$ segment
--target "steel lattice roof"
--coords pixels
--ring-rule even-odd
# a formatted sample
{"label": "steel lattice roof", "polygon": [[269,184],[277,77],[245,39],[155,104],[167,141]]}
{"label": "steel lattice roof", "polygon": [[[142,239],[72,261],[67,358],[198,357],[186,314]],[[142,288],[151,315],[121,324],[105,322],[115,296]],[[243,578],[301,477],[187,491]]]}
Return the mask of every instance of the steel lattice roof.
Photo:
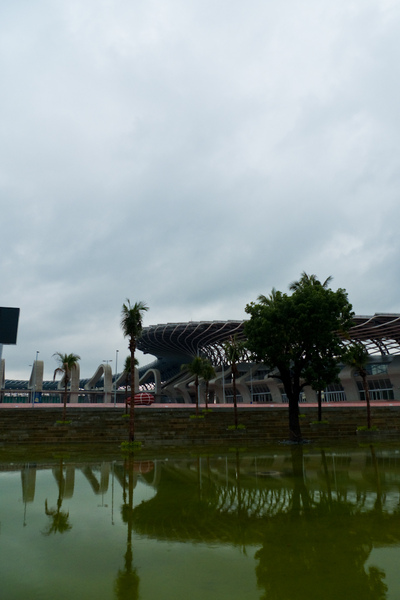
{"label": "steel lattice roof", "polygon": [[[239,339],[244,339],[244,325],[246,321],[230,320],[228,321],[203,321],[195,322],[158,324],[144,328],[137,347],[142,351],[160,357],[186,358],[195,356],[199,352],[213,355],[213,349],[236,333]],[[353,318],[355,324],[349,331],[349,341],[359,341],[363,343],[370,354],[400,354],[400,314],[377,313],[372,316],[357,316]]]}

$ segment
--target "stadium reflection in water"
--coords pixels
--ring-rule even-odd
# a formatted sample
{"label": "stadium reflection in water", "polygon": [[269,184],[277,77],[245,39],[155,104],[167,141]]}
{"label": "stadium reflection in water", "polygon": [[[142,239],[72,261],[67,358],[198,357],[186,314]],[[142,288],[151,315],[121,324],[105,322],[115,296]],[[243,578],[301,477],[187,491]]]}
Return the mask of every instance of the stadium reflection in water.
{"label": "stadium reflection in water", "polygon": [[28,463],[0,460],[0,567],[1,597],[5,600],[135,599],[249,600],[336,599],[368,600],[399,599],[400,587],[397,571],[400,563],[400,455],[398,449],[369,446],[359,449],[324,450],[298,446],[269,449],[258,454],[234,451],[206,456],[169,455],[147,460],[138,456],[125,460],[104,455],[90,461],[62,454]]}

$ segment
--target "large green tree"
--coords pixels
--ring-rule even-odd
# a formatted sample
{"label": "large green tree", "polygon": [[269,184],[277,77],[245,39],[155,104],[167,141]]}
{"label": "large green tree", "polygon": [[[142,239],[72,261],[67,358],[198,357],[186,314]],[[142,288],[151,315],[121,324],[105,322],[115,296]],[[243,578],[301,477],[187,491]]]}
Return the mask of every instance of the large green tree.
{"label": "large green tree", "polygon": [[[312,364],[310,364],[308,378],[312,389],[317,392],[318,414],[318,421],[322,421],[322,392],[329,384],[338,383],[339,379],[340,366],[336,355],[332,355],[330,352],[326,353],[324,348],[320,348],[316,354]],[[321,284],[315,274],[308,275],[306,272],[303,272],[299,280],[292,282],[288,288],[292,291],[298,291],[307,286],[315,286],[322,285],[323,289],[327,289],[333,278],[329,277]]]}
{"label": "large green tree", "polygon": [[55,380],[57,374],[61,374],[64,383],[63,404],[63,416],[62,420],[65,421],[66,419],[66,408],[68,396],[68,386],[71,380],[72,370],[77,367],[81,356],[72,353],[70,354],[65,354],[58,352],[52,355],[54,356],[59,366],[55,369],[53,379]]}
{"label": "large green tree", "polygon": [[129,338],[129,347],[131,360],[130,379],[131,396],[129,426],[129,441],[134,443],[135,437],[134,408],[135,382],[135,353],[137,345],[137,340],[141,334],[143,326],[143,314],[148,310],[148,306],[144,302],[140,301],[132,305],[131,304],[128,298],[124,304],[123,303],[121,314],[121,326],[124,336]]}
{"label": "large green tree", "polygon": [[289,403],[289,424],[290,438],[294,441],[301,441],[301,432],[299,418],[299,395],[305,386],[311,385],[323,375],[324,364],[341,358],[345,352],[338,333],[346,333],[352,325],[353,312],[345,289],[334,291],[327,287],[328,280],[322,283],[316,277],[303,273],[300,281],[291,285],[292,295],[273,290],[269,297],[259,296],[258,301],[246,305],[246,312],[251,316],[245,327],[248,348],[256,359],[270,367],[272,376],[278,378],[282,383]]}

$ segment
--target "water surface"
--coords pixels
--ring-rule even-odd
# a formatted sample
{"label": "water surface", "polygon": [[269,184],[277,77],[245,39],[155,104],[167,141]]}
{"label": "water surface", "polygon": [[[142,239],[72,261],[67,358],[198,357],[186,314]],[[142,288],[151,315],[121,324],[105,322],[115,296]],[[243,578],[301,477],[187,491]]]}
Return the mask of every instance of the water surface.
{"label": "water surface", "polygon": [[205,455],[178,454],[146,456],[143,452],[129,459],[100,451],[90,457],[74,452],[49,451],[46,457],[29,454],[0,456],[0,583],[2,600],[84,600],[139,599],[146,600],[188,598],[192,600],[254,600],[330,599],[377,600],[400,598],[398,567],[400,563],[400,456],[398,448],[368,447],[349,450],[344,448],[324,450],[314,447],[277,447],[249,453],[234,450]]}

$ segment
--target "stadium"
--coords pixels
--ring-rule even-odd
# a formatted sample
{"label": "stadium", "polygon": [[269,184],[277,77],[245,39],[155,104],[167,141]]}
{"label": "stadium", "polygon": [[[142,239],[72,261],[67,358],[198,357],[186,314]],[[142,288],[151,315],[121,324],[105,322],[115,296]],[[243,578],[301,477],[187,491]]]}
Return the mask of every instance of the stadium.
{"label": "stadium", "polygon": [[[235,334],[240,339],[244,339],[244,321],[230,320],[159,324],[145,327],[137,346],[143,353],[155,356],[155,360],[138,369],[137,391],[148,391],[154,394],[156,403],[193,403],[195,399],[194,377],[181,367],[192,361],[195,356],[207,356],[214,366],[217,375],[209,382],[210,402],[221,404],[232,402],[233,396],[231,367],[224,363],[222,344]],[[349,335],[350,340],[361,342],[367,349],[370,357],[367,369],[371,400],[400,400],[400,314],[377,313],[372,316],[356,316]],[[80,379],[79,368],[71,375],[70,403],[88,402],[93,403],[125,402],[127,380],[125,372],[113,374],[109,364],[101,364],[90,379]],[[275,404],[288,402],[279,380],[270,376],[270,370],[267,365],[254,363],[249,360],[240,364],[236,382],[238,401],[247,404]],[[1,395],[2,402],[59,402],[63,382],[43,381],[44,361],[35,360],[29,381],[14,381],[5,379],[5,361],[1,360],[0,369]],[[340,382],[329,385],[323,392],[324,402],[357,402],[365,399],[361,378],[355,370],[343,365],[339,376]],[[306,386],[299,401],[309,403],[316,402],[316,392]],[[205,382],[200,380],[200,401],[204,402]]]}

